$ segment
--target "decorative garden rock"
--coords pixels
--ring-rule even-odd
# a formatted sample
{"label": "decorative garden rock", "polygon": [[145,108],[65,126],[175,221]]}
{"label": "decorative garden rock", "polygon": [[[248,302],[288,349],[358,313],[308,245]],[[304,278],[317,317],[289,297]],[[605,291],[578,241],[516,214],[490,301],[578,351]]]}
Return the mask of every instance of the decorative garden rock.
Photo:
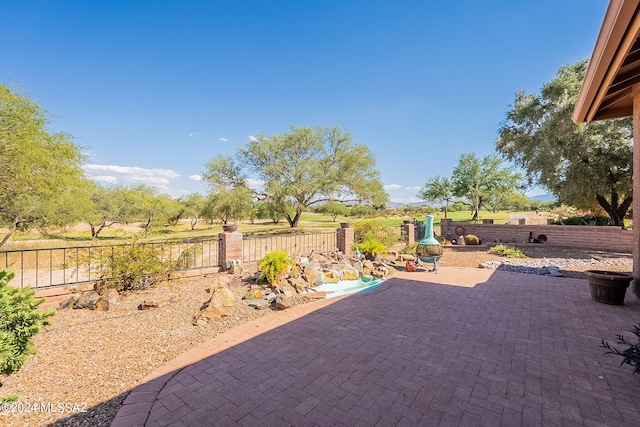
{"label": "decorative garden rock", "polygon": [[278,310],[284,310],[288,308],[292,305],[290,300],[283,294],[281,294],[277,296],[275,303]]}
{"label": "decorative garden rock", "polygon": [[91,291],[82,293],[73,306],[74,309],[88,309],[92,310],[95,309],[96,304],[100,299],[100,295],[95,291]]}

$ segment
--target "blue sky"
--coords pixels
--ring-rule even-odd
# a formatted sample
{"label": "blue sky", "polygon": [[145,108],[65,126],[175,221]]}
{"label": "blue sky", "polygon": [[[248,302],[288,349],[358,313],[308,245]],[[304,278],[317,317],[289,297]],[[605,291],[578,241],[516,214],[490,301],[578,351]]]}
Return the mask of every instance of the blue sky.
{"label": "blue sky", "polygon": [[498,129],[519,90],[537,92],[543,83],[553,78],[559,67],[590,56],[608,3],[604,0],[466,1],[293,0],[289,1],[170,1],[150,0],[108,1],[23,0],[2,3],[0,82],[19,86],[53,115],[52,129],[68,132],[89,155],[85,171],[101,183],[150,184],[173,196],[207,189],[197,178],[208,159],[219,154],[230,154],[259,132],[269,135],[286,132],[290,126],[338,125],[352,131],[356,142],[370,146],[392,202],[416,202],[416,192],[431,176],[450,175],[461,153],[474,152],[480,157],[493,152]]}

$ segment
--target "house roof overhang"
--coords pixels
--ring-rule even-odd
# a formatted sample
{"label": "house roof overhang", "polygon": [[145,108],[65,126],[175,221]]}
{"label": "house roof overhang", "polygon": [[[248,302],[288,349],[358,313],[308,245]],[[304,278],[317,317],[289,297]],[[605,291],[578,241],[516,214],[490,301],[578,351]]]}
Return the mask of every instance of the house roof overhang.
{"label": "house roof overhang", "polygon": [[633,103],[632,89],[634,85],[640,84],[640,0],[611,0],[608,7],[586,74],[585,79],[580,90],[572,117],[574,122],[590,122],[594,120],[618,118],[632,115]]}

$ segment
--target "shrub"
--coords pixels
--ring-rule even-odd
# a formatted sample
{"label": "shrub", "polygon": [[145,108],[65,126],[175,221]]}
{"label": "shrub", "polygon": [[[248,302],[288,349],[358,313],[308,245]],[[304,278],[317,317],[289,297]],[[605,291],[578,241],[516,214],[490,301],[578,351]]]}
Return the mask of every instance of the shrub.
{"label": "shrub", "polygon": [[358,245],[365,240],[365,237],[369,234],[373,235],[377,239],[383,244],[386,245],[391,246],[397,243],[400,237],[392,228],[382,225],[375,221],[360,221],[353,224],[354,232],[354,241],[358,243]]}
{"label": "shrub", "polygon": [[478,237],[470,234],[465,236],[465,244],[468,245],[479,245],[480,241]]}
{"label": "shrub", "polygon": [[582,225],[601,226],[605,226],[610,225],[610,219],[608,216],[596,215],[584,215],[580,216],[575,216],[557,220],[552,223],[558,225]]}
{"label": "shrub", "polygon": [[96,289],[100,294],[111,288],[121,291],[128,291],[146,289],[152,286],[161,279],[170,275],[173,270],[165,256],[162,245],[155,245],[147,243],[139,243],[137,238],[133,238],[128,246],[113,246],[110,251],[104,251],[101,256],[100,283],[96,285]]}
{"label": "shrub", "polygon": [[402,254],[407,254],[415,256],[417,255],[416,253],[417,245],[418,247],[418,242],[414,242],[404,247],[400,252]]}
{"label": "shrub", "polygon": [[375,237],[373,233],[367,233],[365,236],[363,241],[359,243],[354,243],[354,247],[364,254],[367,254],[373,257],[386,251],[386,246],[379,240]]}
{"label": "shrub", "polygon": [[265,279],[271,284],[276,283],[280,278],[282,272],[286,271],[293,265],[292,261],[287,252],[276,249],[266,255],[257,262],[260,270],[260,278]]}
{"label": "shrub", "polygon": [[435,238],[441,245],[451,245],[451,241],[447,240],[446,237],[442,236],[440,236],[436,235]]}
{"label": "shrub", "polygon": [[196,262],[197,258],[202,255],[203,251],[201,246],[199,244],[195,244],[189,248],[185,249],[179,256],[176,263],[178,268],[185,268],[194,267]]}
{"label": "shrub", "polygon": [[[35,311],[45,298],[35,300],[33,296],[35,292],[28,288],[15,288],[7,284],[15,275],[5,270],[0,270],[0,374],[7,376],[19,370],[26,361],[28,355],[37,353],[33,345],[33,336],[49,323],[46,319],[55,313],[51,311],[45,312]],[[0,404],[19,399],[17,395],[0,397]]]}
{"label": "shrub", "polygon": [[621,356],[623,359],[620,365],[627,364],[635,368],[634,369],[633,374],[640,374],[640,324],[637,324],[631,332],[639,339],[635,344],[626,340],[622,334],[616,335],[618,344],[623,344],[627,346],[627,348],[621,351],[614,347],[604,340],[602,340],[601,346],[609,350],[604,354],[612,354]]}
{"label": "shrub", "polygon": [[489,253],[510,258],[526,258],[526,255],[518,248],[511,246],[504,245],[500,244],[489,249]]}

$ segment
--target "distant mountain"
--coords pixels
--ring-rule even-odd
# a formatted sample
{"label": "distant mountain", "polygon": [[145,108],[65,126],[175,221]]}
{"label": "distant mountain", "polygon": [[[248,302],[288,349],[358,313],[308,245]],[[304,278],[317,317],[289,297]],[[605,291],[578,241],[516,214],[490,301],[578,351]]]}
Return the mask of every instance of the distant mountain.
{"label": "distant mountain", "polygon": [[556,196],[550,193],[529,197],[532,200],[546,202],[553,202],[557,201]]}

